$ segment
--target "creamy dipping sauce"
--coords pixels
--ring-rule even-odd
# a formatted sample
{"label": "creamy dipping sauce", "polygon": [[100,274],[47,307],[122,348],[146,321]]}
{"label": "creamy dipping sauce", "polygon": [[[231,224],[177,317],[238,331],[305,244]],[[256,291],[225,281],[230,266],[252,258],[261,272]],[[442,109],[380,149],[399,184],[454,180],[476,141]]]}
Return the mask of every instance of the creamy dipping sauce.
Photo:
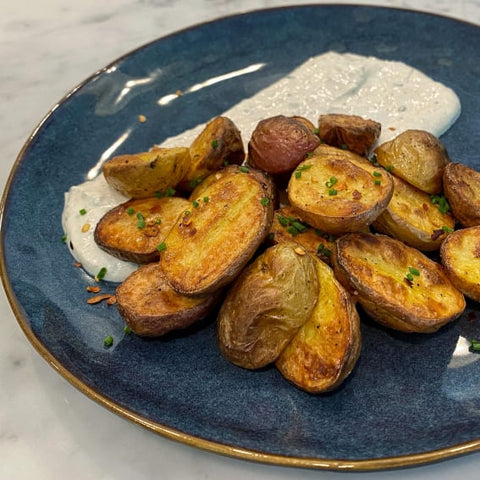
{"label": "creamy dipping sauce", "polygon": [[[327,113],[342,113],[359,115],[382,123],[382,133],[378,143],[383,143],[407,129],[423,129],[439,137],[456,121],[461,111],[460,102],[454,91],[404,63],[351,54],[341,54],[330,52],[310,59],[279,81],[222,113],[233,121],[241,131],[245,148],[255,127],[260,120],[276,115],[300,115],[316,123],[319,115]],[[96,244],[93,237],[95,225],[108,210],[128,199],[112,189],[101,175],[95,179],[73,187],[65,195],[65,205],[62,217],[62,223],[71,253],[89,274],[96,276],[101,268],[107,268],[105,280],[120,282],[136,269],[137,265],[119,260],[100,249]],[[201,125],[163,142],[162,146],[188,146],[206,125]],[[79,213],[82,209],[87,212],[83,215]]]}

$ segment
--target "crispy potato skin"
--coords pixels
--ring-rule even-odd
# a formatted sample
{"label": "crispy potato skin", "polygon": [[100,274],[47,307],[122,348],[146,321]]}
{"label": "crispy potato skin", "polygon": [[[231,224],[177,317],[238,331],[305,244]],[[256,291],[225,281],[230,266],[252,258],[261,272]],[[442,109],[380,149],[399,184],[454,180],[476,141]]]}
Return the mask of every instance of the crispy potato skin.
{"label": "crispy potato skin", "polygon": [[452,162],[445,167],[443,175],[443,182],[444,194],[448,201],[455,217],[464,227],[468,227],[480,225],[480,172],[460,163]]}
{"label": "crispy potato skin", "polygon": [[165,274],[172,287],[179,292],[189,295],[201,295],[213,292],[229,283],[236,277],[251,258],[270,230],[273,214],[273,205],[274,187],[271,181],[263,172],[230,164],[217,180],[202,190],[202,196],[192,202],[191,208],[184,212],[165,240],[166,250],[161,254],[160,261]]}
{"label": "crispy potato skin", "polygon": [[163,274],[159,263],[155,262],[141,266],[116,288],[116,303],[120,314],[127,324],[136,335],[147,337],[156,337],[161,336],[173,330],[185,329],[205,317],[214,308],[219,296],[211,295],[203,297],[187,297],[176,292],[170,287]]}
{"label": "crispy potato skin", "polygon": [[[348,232],[362,231],[375,220],[387,206],[393,194],[393,182],[389,173],[379,167],[375,167],[368,161],[360,156],[331,147],[317,148],[313,156],[300,163],[290,179],[288,186],[288,198],[291,205],[305,221],[314,227],[326,232],[338,235]],[[332,178],[336,181],[332,185]]]}
{"label": "crispy potato skin", "polygon": [[[336,277],[363,307],[367,314],[384,326],[404,332],[428,333],[436,331],[444,325],[460,316],[465,308],[465,299],[462,293],[454,287],[444,271],[441,265],[431,260],[419,251],[385,235],[377,234],[356,233],[344,235],[338,239],[333,264]],[[406,277],[411,267],[417,269],[419,274],[413,277],[413,281],[409,281]]]}
{"label": "crispy potato skin", "polygon": [[252,166],[274,175],[281,175],[292,171],[305,157],[307,153],[311,152],[319,145],[320,141],[317,135],[306,125],[304,120],[300,120],[293,117],[286,117],[282,115],[278,115],[260,121],[257,125],[248,144],[248,163]]}
{"label": "crispy potato skin", "polygon": [[430,200],[430,196],[424,192],[414,187],[407,182],[393,175],[394,193],[387,207],[372,224],[376,231],[389,235],[411,246],[423,251],[434,251],[439,249],[447,234],[445,230],[453,230],[455,226],[455,218],[449,213],[442,213]]}
{"label": "crispy potato skin", "polygon": [[339,148],[345,147],[350,151],[362,156],[367,156],[370,150],[379,137],[381,132],[381,124],[372,120],[363,118],[355,115],[337,114],[328,114],[319,116],[318,125],[318,134],[321,140],[327,144]]}
{"label": "crispy potato skin", "polygon": [[317,256],[326,263],[330,264],[331,260],[332,252],[335,246],[335,236],[325,233],[313,228],[304,222],[292,207],[287,206],[279,209],[274,212],[274,217],[269,237],[274,244],[282,242],[296,242],[304,248],[311,254]]}
{"label": "crispy potato skin", "polygon": [[331,268],[317,258],[316,265],[320,286],[317,303],[312,314],[281,353],[276,362],[276,366],[285,378],[303,390],[312,393],[320,393],[334,390],[346,379],[353,369],[360,355],[362,342],[359,316],[351,297],[335,277]]}
{"label": "crispy potato skin", "polygon": [[428,132],[421,130],[407,130],[391,140],[382,144],[375,149],[376,158],[381,165],[389,168],[392,173],[429,194],[439,194],[442,190],[442,180],[444,168],[450,161],[446,148],[440,140]]}
{"label": "crispy potato skin", "polygon": [[441,260],[447,274],[450,279],[455,286],[468,297],[476,301],[480,301],[480,226],[474,226],[455,231],[447,236],[442,245],[440,250]]}
{"label": "crispy potato skin", "polygon": [[232,120],[226,117],[220,116],[209,121],[204,129],[194,140],[189,147],[191,162],[187,172],[180,185],[180,187],[186,190],[191,191],[199,181],[222,168],[227,164],[241,164],[245,158],[245,153],[241,133]]}
{"label": "crispy potato skin", "polygon": [[294,244],[282,243],[267,249],[250,264],[235,281],[228,293],[219,313],[217,330],[219,347],[224,357],[236,365],[248,369],[258,369],[275,361],[285,346],[310,316],[317,301],[318,282],[314,258]]}
{"label": "crispy potato skin", "polygon": [[163,191],[170,187],[176,187],[187,172],[190,161],[189,149],[185,147],[165,148],[154,147],[151,151],[128,155],[122,155],[112,158],[103,165],[103,174],[108,184],[128,197],[135,198],[145,198],[154,196],[156,192]]}
{"label": "crispy potato skin", "polygon": [[161,198],[151,197],[151,198],[130,200],[114,208],[105,214],[97,224],[94,233],[94,239],[98,246],[112,255],[123,260],[141,264],[159,260],[159,253],[157,247],[165,238],[181,214],[190,204],[187,200],[179,197],[165,197]]}

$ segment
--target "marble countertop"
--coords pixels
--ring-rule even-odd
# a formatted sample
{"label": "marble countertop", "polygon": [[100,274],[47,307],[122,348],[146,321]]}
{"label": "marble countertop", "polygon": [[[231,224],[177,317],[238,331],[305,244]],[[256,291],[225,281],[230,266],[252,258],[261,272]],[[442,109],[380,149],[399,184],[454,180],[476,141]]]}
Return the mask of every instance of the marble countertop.
{"label": "marble countertop", "polygon": [[[252,463],[202,451],[164,438],[125,420],[98,405],[78,391],[52,369],[31,346],[19,328],[2,289],[0,296],[0,479],[17,480],[32,479],[41,480],[67,478],[72,480],[143,479],[157,478],[183,480],[231,479],[334,479],[360,477],[372,479],[448,479],[479,476],[480,452],[437,464],[396,471],[351,474],[338,472],[300,470]],[[75,85],[122,54],[156,38],[200,22],[254,9],[293,4],[315,3],[311,1],[251,0],[116,0],[69,2],[58,0],[0,0],[2,14],[0,18],[0,93],[2,113],[0,117],[0,185],[3,189],[16,156],[31,132],[47,111]],[[391,6],[427,11],[465,20],[480,25],[480,0],[369,0],[353,2],[335,2]]]}

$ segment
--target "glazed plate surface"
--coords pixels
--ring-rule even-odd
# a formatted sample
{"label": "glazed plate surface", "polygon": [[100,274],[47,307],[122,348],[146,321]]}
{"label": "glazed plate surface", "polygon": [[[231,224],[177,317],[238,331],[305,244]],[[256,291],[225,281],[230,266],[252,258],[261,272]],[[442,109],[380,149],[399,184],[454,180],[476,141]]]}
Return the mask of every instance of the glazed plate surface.
{"label": "glazed plate surface", "polygon": [[[363,350],[355,370],[337,392],[314,397],[288,384],[274,367],[252,373],[235,367],[222,358],[217,347],[214,317],[188,331],[151,341],[123,334],[124,323],[112,305],[87,305],[86,285],[93,282],[81,269],[73,267],[73,260],[62,240],[61,215],[65,191],[86,179],[86,174],[116,145],[115,154],[136,152],[205,122],[282,77],[312,56],[332,50],[403,61],[455,90],[462,103],[462,116],[442,138],[453,160],[480,168],[477,144],[480,127],[480,72],[478,60],[480,28],[466,23],[421,13],[383,8],[328,5],[284,8],[254,12],[206,23],[153,42],[127,54],[80,84],[49,113],[25,144],[15,165],[3,199],[2,248],[2,278],[20,327],[41,355],[82,392],[121,415],[169,438],[222,454],[274,464],[333,469],[379,469],[431,462],[480,449],[480,356],[468,352],[467,339],[480,336],[479,304],[470,302],[464,316],[434,335],[408,335],[385,330],[364,319],[362,324]],[[201,82],[262,62],[266,68],[214,84],[161,106],[158,99]],[[102,339],[112,334],[115,345],[105,350]],[[102,291],[113,293],[116,285],[106,283]],[[144,123],[137,121],[140,114],[148,119]]]}

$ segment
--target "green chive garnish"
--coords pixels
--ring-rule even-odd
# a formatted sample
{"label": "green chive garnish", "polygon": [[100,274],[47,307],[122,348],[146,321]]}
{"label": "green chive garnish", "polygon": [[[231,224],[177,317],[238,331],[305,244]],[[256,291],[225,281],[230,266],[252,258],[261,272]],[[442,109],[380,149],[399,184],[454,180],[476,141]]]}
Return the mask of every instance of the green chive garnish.
{"label": "green chive garnish", "polygon": [[105,276],[107,272],[107,268],[106,267],[102,267],[99,271],[95,278],[96,281],[102,280]]}
{"label": "green chive garnish", "polygon": [[83,208],[79,210],[80,215],[85,215],[87,213],[86,209]]}
{"label": "green chive garnish", "polygon": [[110,348],[113,344],[113,338],[110,334],[109,336],[105,337],[104,341],[104,345],[106,348]]}
{"label": "green chive garnish", "polygon": [[217,148],[218,146],[218,140],[216,139],[214,139],[211,143],[212,148]]}
{"label": "green chive garnish", "polygon": [[162,252],[166,250],[167,248],[167,246],[165,242],[163,242],[157,245],[157,250],[160,252]]}
{"label": "green chive garnish", "polygon": [[268,205],[270,201],[269,197],[263,197],[261,200],[261,204],[262,206],[266,206]]}
{"label": "green chive garnish", "polygon": [[128,207],[130,208],[127,208],[126,213],[131,216],[132,215],[136,212],[135,211],[132,207]]}
{"label": "green chive garnish", "polygon": [[125,325],[123,331],[126,334],[130,334],[132,332],[131,328],[127,325]]}
{"label": "green chive garnish", "polygon": [[241,172],[245,173],[249,173],[249,168],[245,166],[241,166],[240,169]]}
{"label": "green chive garnish", "polygon": [[137,218],[137,228],[141,229],[145,228],[145,224],[146,225],[144,216],[139,212],[138,212],[136,216]]}

